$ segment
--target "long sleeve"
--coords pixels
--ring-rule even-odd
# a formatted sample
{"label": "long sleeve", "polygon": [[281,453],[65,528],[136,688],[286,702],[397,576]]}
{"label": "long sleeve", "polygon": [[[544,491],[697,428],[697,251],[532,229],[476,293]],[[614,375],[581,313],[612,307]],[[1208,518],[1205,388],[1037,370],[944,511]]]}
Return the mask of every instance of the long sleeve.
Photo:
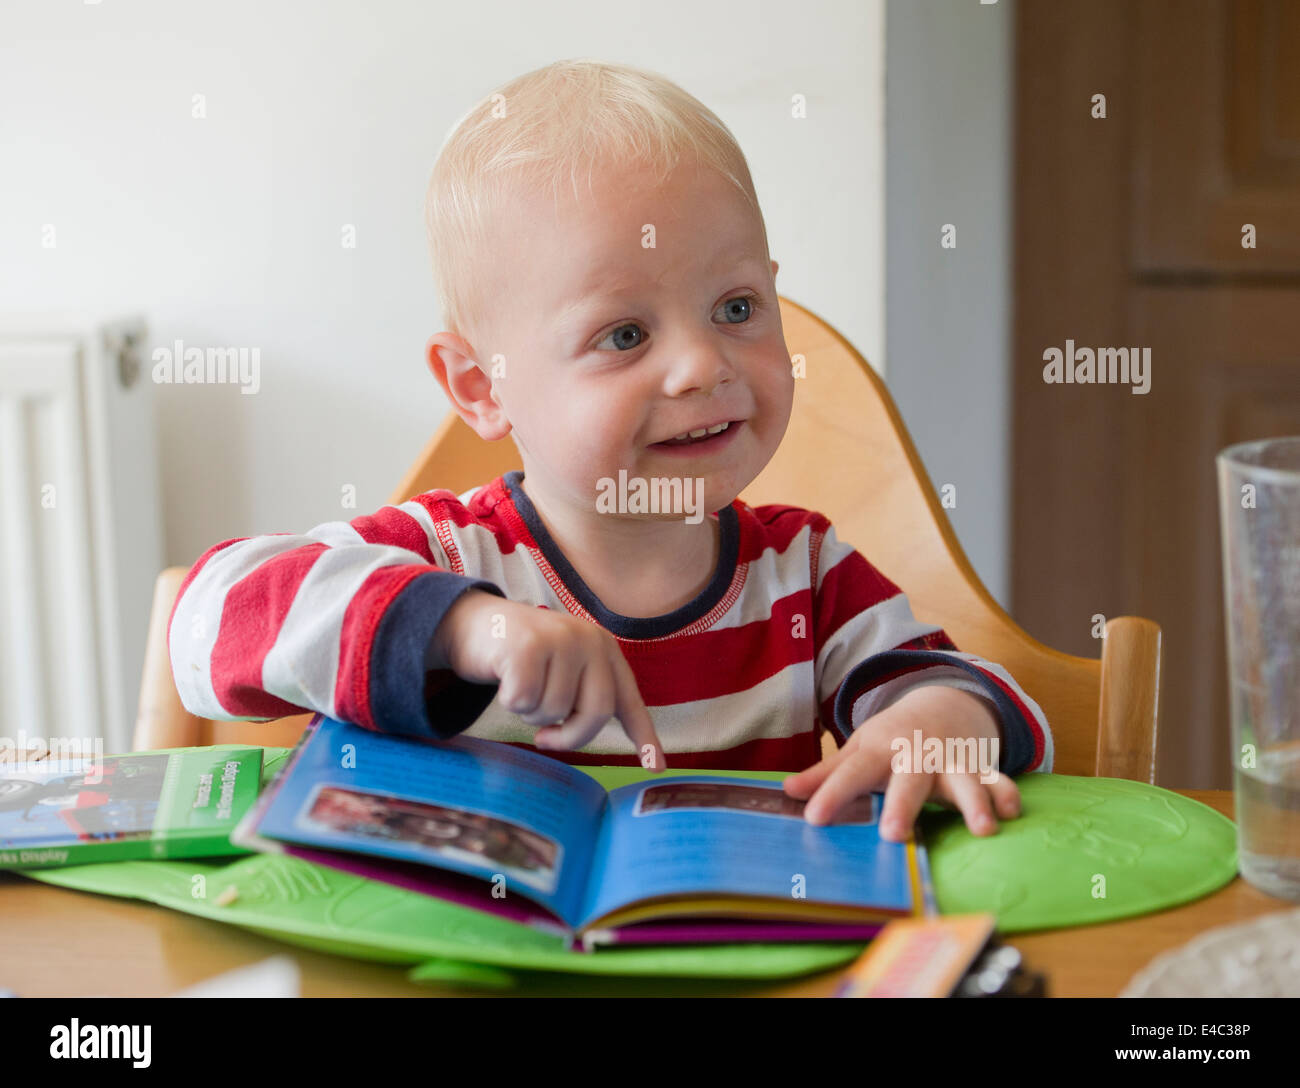
{"label": "long sleeve", "polygon": [[466,729],[491,701],[497,687],[463,682],[430,655],[433,634],[447,611],[464,592],[475,588],[502,595],[494,583],[455,572],[439,538],[449,520],[465,520],[465,509],[449,492],[435,492],[348,522],[328,522],[301,534],[280,533],[223,541],[204,552],[182,583],[169,623],[168,642],[174,679],[185,709],[203,718],[260,721],[309,709],[377,731],[424,737],[447,737]]}
{"label": "long sleeve", "polygon": [[1000,665],[960,651],[941,628],[917,621],[903,592],[856,551],[837,540],[832,526],[825,524],[819,549],[814,549],[814,603],[818,700],[823,721],[845,740],[858,725],[916,688],[940,683],[970,692],[990,702],[998,717],[1003,736],[998,767],[1005,774],[1051,770],[1053,759],[1052,735],[1044,712]]}

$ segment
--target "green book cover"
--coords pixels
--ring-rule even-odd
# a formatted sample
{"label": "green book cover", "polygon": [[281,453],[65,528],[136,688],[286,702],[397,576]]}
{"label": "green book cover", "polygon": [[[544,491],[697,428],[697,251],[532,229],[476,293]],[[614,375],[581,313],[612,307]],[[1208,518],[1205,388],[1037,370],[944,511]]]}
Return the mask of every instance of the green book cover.
{"label": "green book cover", "polygon": [[95,757],[19,762],[0,762],[0,869],[31,869],[145,858],[176,858],[249,853],[230,843],[230,832],[257,798],[262,758],[261,748],[186,748]]}

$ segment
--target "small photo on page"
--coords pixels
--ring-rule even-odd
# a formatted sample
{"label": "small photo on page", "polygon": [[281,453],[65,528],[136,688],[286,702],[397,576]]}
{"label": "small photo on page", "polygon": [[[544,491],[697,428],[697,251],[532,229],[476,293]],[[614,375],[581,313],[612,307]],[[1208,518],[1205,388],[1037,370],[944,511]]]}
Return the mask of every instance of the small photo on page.
{"label": "small photo on page", "polygon": [[[721,809],[760,815],[803,819],[806,802],[788,797],[780,787],[769,788],[739,783],[701,782],[680,782],[647,786],[638,796],[632,813],[639,817],[667,811]],[[855,800],[841,811],[833,824],[873,824],[877,822],[879,797],[874,794]]]}
{"label": "small photo on page", "polygon": [[462,862],[491,874],[499,873],[545,893],[555,891],[562,848],[558,842],[520,824],[484,813],[386,794],[320,785],[310,794],[296,822],[303,828],[409,848],[440,858]]}

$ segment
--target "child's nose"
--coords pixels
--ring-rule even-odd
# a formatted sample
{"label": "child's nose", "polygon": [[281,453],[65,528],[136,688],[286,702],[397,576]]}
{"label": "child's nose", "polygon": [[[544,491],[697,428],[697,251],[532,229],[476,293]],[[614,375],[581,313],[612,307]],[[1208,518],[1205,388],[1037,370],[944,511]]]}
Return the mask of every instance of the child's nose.
{"label": "child's nose", "polygon": [[710,395],[717,387],[735,379],[735,369],[726,355],[713,345],[684,341],[678,349],[670,355],[671,360],[665,382],[665,392],[671,396],[680,396],[698,392]]}

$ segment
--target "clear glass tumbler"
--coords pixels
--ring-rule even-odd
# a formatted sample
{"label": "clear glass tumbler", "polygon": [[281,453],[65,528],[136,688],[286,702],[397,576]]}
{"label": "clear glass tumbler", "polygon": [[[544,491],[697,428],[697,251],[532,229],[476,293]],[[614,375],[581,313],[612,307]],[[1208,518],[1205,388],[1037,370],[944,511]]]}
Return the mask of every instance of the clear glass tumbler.
{"label": "clear glass tumbler", "polygon": [[1247,442],[1228,447],[1217,455],[1231,715],[1232,753],[1240,871],[1246,881],[1269,894],[1300,901],[1300,440],[1299,436]]}

